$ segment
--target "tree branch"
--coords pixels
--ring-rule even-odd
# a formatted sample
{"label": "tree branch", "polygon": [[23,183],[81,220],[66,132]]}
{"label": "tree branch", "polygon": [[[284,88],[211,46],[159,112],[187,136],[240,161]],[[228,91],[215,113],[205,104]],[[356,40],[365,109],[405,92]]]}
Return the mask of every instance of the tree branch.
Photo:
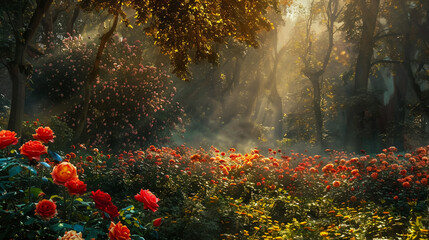
{"label": "tree branch", "polygon": [[44,14],[49,8],[53,1],[54,0],[40,0],[37,5],[36,9],[24,34],[24,38],[25,44],[28,44],[28,41],[32,39],[35,34]]}
{"label": "tree branch", "polygon": [[383,59],[379,59],[381,60],[377,60],[371,63],[371,69],[374,65],[381,64],[401,64],[405,63],[404,61],[396,60],[391,60]]}

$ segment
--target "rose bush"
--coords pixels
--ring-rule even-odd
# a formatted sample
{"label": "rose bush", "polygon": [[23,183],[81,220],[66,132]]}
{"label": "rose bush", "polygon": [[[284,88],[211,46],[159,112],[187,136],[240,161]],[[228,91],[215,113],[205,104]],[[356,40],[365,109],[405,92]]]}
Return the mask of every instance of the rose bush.
{"label": "rose bush", "polygon": [[213,147],[209,151],[182,146],[174,148],[149,146],[146,150],[126,151],[115,154],[105,154],[101,149],[79,145],[66,152],[51,152],[43,159],[30,166],[20,155],[11,155],[0,162],[1,171],[0,186],[4,190],[0,200],[0,238],[33,239],[67,237],[80,232],[85,239],[97,238],[126,239],[143,237],[147,239],[290,239],[351,238],[362,239],[369,238],[392,239],[423,239],[428,237],[429,218],[427,211],[429,164],[428,146],[409,153],[397,153],[395,148],[384,149],[381,154],[367,155],[357,155],[328,149],[323,155],[313,155],[269,149],[265,151],[256,148],[242,155],[232,148],[224,152]]}

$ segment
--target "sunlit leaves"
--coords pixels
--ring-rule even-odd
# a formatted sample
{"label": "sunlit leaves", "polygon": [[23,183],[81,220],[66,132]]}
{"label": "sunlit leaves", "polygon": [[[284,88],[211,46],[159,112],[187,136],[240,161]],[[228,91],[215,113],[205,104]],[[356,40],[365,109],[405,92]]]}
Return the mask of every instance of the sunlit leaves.
{"label": "sunlit leaves", "polygon": [[136,23],[145,27],[147,35],[153,38],[154,44],[160,48],[162,53],[169,56],[176,75],[183,79],[189,79],[188,65],[192,62],[198,62],[204,60],[214,63],[218,58],[215,47],[215,43],[224,43],[227,38],[231,37],[249,46],[258,47],[258,33],[262,30],[269,30],[273,28],[272,24],[265,16],[269,9],[279,10],[279,5],[287,6],[292,2],[288,0],[220,0],[216,1],[206,0],[143,0],[131,0],[127,1],[105,0],[100,1],[90,0],[82,0],[80,5],[86,10],[100,10],[107,9],[112,13],[119,13],[127,21],[123,10],[121,10],[122,5],[133,8],[135,12]]}

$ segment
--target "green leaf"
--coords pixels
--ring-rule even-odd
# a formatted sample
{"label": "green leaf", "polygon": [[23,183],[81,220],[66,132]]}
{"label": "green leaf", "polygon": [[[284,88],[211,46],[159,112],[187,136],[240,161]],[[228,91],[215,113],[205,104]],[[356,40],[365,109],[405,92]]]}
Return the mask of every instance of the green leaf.
{"label": "green leaf", "polygon": [[35,218],[29,218],[28,220],[24,222],[24,225],[30,225],[34,223],[35,222]]}
{"label": "green leaf", "polygon": [[28,165],[22,164],[20,165],[28,169],[33,175],[37,175],[37,171],[32,167]]}
{"label": "green leaf", "polygon": [[0,201],[7,199],[8,199],[13,196],[16,195],[16,192],[9,192],[0,196]]}
{"label": "green leaf", "polygon": [[129,205],[131,206],[128,206],[120,210],[121,211],[126,211],[133,210],[134,209],[134,205]]}
{"label": "green leaf", "polygon": [[62,197],[58,195],[52,195],[50,198],[51,200],[55,198],[59,198],[59,199],[63,200],[63,197]]}
{"label": "green leaf", "polygon": [[6,162],[13,159],[14,158],[0,158],[0,163]]}
{"label": "green leaf", "polygon": [[140,240],[146,240],[144,238],[138,235],[135,234],[131,236],[133,238],[131,239]]}
{"label": "green leaf", "polygon": [[63,161],[62,160],[61,156],[55,152],[48,150],[49,153],[53,159],[59,162]]}
{"label": "green leaf", "polygon": [[31,204],[26,204],[28,205],[24,206],[22,210],[24,214],[25,214],[33,210],[34,209],[34,205],[36,204],[33,203],[29,203]]}
{"label": "green leaf", "polygon": [[48,163],[44,162],[40,162],[41,165],[47,168],[51,168],[51,167]]}
{"label": "green leaf", "polygon": [[83,232],[84,230],[84,226],[77,224],[76,223],[73,227],[74,230],[78,232]]}
{"label": "green leaf", "polygon": [[42,191],[42,189],[38,188],[32,187],[30,192],[32,196],[33,196],[37,197]]}
{"label": "green leaf", "polygon": [[12,177],[18,174],[22,171],[22,168],[18,165],[16,166],[15,166],[8,170],[10,171],[8,171],[9,177]]}

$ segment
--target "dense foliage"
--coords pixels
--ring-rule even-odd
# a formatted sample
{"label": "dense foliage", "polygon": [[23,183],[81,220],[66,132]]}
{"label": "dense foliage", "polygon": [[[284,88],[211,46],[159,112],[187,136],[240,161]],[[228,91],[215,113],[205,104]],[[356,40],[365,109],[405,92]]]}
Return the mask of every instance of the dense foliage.
{"label": "dense foliage", "polygon": [[119,235],[136,239],[241,239],[356,239],[375,238],[404,239],[427,238],[429,219],[427,212],[428,184],[428,147],[421,147],[412,153],[398,154],[396,147],[391,147],[376,155],[350,154],[328,149],[320,155],[268,149],[266,157],[257,148],[246,154],[237,153],[233,147],[224,153],[213,147],[208,151],[184,146],[173,148],[151,146],[145,150],[127,151],[117,155],[103,154],[100,150],[80,145],[68,153],[48,151],[46,146],[53,141],[60,141],[48,127],[40,127],[33,136],[37,141],[28,141],[17,150],[15,133],[3,130],[0,134],[1,147],[4,156],[1,160],[2,179],[0,183],[3,193],[1,197],[1,238],[42,239],[61,237],[65,232],[85,237],[116,239]]}

